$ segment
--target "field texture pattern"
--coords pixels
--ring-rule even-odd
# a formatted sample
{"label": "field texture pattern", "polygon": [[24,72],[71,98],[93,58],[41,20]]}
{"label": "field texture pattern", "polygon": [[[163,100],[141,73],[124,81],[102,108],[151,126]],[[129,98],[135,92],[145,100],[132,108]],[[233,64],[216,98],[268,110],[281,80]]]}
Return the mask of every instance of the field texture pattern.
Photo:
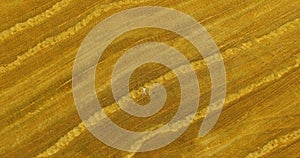
{"label": "field texture pattern", "polygon": [[[238,0],[136,0],[47,0],[0,0],[0,7],[0,157],[6,158],[37,157],[95,157],[99,158],[112,157],[143,157],[167,157],[171,158],[184,157],[256,158],[260,157],[289,158],[300,158],[300,18],[300,0],[252,0],[248,1]],[[184,134],[167,146],[153,151],[136,153],[117,150],[102,143],[89,132],[77,113],[72,92],[72,71],[77,52],[83,40],[95,25],[119,11],[141,6],[159,6],[173,8],[191,16],[207,29],[221,52],[226,69],[227,93],[223,110],[216,125],[205,137],[198,137],[198,131],[203,120],[206,115],[210,97],[211,82],[207,66],[200,54],[186,39],[171,31],[154,28],[148,28],[133,30],[122,35],[113,41],[105,51],[99,64],[108,68],[104,70],[97,67],[96,80],[96,92],[105,112],[113,122],[123,128],[134,131],[147,131],[159,128],[168,122],[177,112],[180,99],[180,86],[176,75],[168,68],[160,64],[148,63],[135,70],[130,79],[129,87],[131,96],[138,103],[143,105],[149,102],[149,96],[142,91],[157,82],[165,86],[168,96],[165,106],[155,115],[145,118],[134,117],[123,111],[114,100],[110,81],[113,68],[118,59],[131,47],[147,42],[161,42],[172,46],[181,52],[189,61],[198,78],[201,94],[198,111],[191,125],[182,120],[172,126],[173,130],[188,127]],[[142,141],[132,144],[132,148],[139,149],[147,138],[143,138]],[[92,123],[98,120],[96,116],[88,120]],[[185,70],[183,65],[178,64],[178,69]],[[216,60],[212,55],[208,60]]]}

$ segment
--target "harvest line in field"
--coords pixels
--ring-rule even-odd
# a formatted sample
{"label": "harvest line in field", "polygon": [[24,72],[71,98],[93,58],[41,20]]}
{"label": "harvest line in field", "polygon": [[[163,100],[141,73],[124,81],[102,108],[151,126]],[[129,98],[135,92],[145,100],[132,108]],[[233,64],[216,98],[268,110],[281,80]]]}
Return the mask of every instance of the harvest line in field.
{"label": "harvest line in field", "polygon": [[49,9],[43,12],[42,13],[28,19],[24,22],[21,22],[16,24],[10,28],[1,32],[0,35],[0,41],[2,41],[6,39],[10,36],[22,31],[28,29],[37,25],[40,24],[54,15],[57,14],[71,2],[71,0],[63,0],[59,2],[58,2],[55,4]]}
{"label": "harvest line in field", "polygon": [[296,130],[291,132],[287,134],[281,136],[277,138],[272,140],[267,143],[261,148],[258,150],[247,155],[246,158],[258,158],[263,156],[271,152],[275,149],[281,146],[287,145],[287,144],[292,142],[300,138],[300,129],[298,129]]}
{"label": "harvest line in field", "polygon": [[5,72],[14,70],[16,68],[21,65],[24,60],[26,60],[40,51],[44,49],[52,46],[64,40],[69,39],[69,38],[77,33],[86,26],[93,20],[97,17],[101,16],[101,12],[106,12],[115,7],[120,7],[124,5],[132,4],[136,4],[137,2],[141,2],[141,3],[149,1],[150,0],[143,0],[137,1],[127,0],[125,1],[115,2],[108,5],[102,5],[98,7],[90,14],[84,19],[79,22],[74,26],[69,28],[65,31],[62,32],[57,35],[50,37],[47,38],[43,41],[39,43],[32,48],[31,47],[28,51],[21,55],[17,57],[17,59],[10,63],[6,65],[0,67],[0,73],[5,73]]}

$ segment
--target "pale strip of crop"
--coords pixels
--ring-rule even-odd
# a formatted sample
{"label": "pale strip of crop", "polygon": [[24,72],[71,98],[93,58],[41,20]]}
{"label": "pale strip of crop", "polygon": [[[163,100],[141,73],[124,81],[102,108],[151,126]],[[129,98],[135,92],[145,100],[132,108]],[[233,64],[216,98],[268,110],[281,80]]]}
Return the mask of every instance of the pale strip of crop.
{"label": "pale strip of crop", "polygon": [[38,25],[45,21],[54,15],[58,14],[61,10],[67,6],[73,0],[62,0],[53,5],[51,8],[37,15],[26,20],[25,22],[21,22],[16,24],[8,29],[1,32],[0,35],[0,41],[2,41],[6,39],[12,35],[16,34],[22,31]]}
{"label": "pale strip of crop", "polygon": [[258,150],[247,155],[246,158],[258,158],[263,156],[273,151],[277,148],[281,146],[284,146],[300,138],[300,129],[298,129],[296,130],[291,132],[285,135],[283,135],[275,139],[271,140],[267,143],[261,148]]}
{"label": "pale strip of crop", "polygon": [[57,35],[50,37],[47,38],[33,47],[23,54],[17,57],[17,59],[10,63],[0,67],[0,73],[4,73],[13,70],[22,64],[22,62],[26,60],[36,54],[42,50],[50,47],[64,40],[68,39],[84,28],[93,20],[98,17],[102,15],[103,12],[106,12],[113,8],[118,8],[125,5],[141,3],[149,1],[150,0],[141,0],[137,1],[129,0],[123,0],[125,1],[114,2],[106,5],[102,5],[98,6],[95,10],[84,19],[79,22],[74,26],[69,28],[65,31],[62,32]]}

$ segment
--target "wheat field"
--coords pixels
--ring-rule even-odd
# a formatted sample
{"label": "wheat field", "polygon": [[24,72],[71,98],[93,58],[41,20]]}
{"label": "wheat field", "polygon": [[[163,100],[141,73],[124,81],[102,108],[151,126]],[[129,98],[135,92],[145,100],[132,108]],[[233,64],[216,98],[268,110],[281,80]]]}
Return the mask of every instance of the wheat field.
{"label": "wheat field", "polygon": [[[254,158],[263,157],[286,158],[296,158],[300,157],[300,56],[300,0],[253,0],[249,1],[235,0],[224,1],[176,0],[102,0],[48,0],[0,0],[0,7],[0,147],[0,157],[99,157],[187,157]],[[120,11],[141,6],[161,6],[175,9],[191,16],[207,29],[221,52],[226,70],[227,90],[224,107],[216,126],[204,137],[198,137],[198,131],[207,111],[211,89],[208,69],[203,59],[194,47],[184,38],[167,30],[151,28],[133,30],[119,37],[105,50],[102,62],[98,62],[108,68],[104,70],[97,67],[96,80],[96,92],[105,112],[111,120],[123,128],[135,131],[149,131],[160,127],[168,122],[176,113],[180,99],[180,86],[175,74],[168,68],[162,65],[150,63],[139,67],[131,76],[129,86],[131,97],[140,104],[146,104],[151,99],[143,94],[143,86],[158,83],[164,85],[169,96],[163,108],[155,115],[145,118],[134,117],[121,110],[112,95],[110,81],[113,66],[126,50],[138,44],[154,41],[171,45],[184,54],[198,77],[201,93],[198,111],[191,125],[181,122],[175,123],[174,128],[188,127],[184,134],[167,146],[156,150],[145,152],[128,152],[115,149],[104,144],[89,132],[77,113],[72,92],[72,73],[74,61],[81,43],[94,26],[106,18]],[[137,149],[142,146],[137,143],[132,146]]]}

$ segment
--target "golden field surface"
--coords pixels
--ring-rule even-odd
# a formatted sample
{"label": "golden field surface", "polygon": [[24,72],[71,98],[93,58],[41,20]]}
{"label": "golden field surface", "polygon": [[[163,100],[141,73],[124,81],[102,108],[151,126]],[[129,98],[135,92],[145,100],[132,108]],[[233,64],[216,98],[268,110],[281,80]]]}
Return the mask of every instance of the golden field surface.
{"label": "golden field surface", "polygon": [[[100,0],[1,0],[0,5],[0,144],[0,158],[35,157],[132,157],[185,157],[256,158],[260,157],[291,158],[300,157],[300,24],[300,0],[231,0],[227,1],[213,0],[209,1],[193,0]],[[168,98],[163,108],[155,115],[145,118],[131,116],[119,108],[112,96],[110,81],[111,73],[114,65],[124,52],[135,45],[151,41],[162,42],[173,46],[186,56],[198,77],[201,93],[198,111],[192,124],[178,123],[174,127],[179,128],[189,126],[184,134],[164,148],[146,152],[128,152],[115,149],[104,144],[89,132],[77,113],[72,92],[72,71],[75,58],[82,41],[95,25],[119,11],[140,6],[160,6],[176,9],[194,18],[207,29],[221,52],[226,70],[227,90],[224,107],[218,121],[212,130],[205,137],[198,137],[198,131],[205,115],[209,104],[211,85],[208,69],[202,57],[187,40],[170,31],[151,28],[139,29],[128,32],[114,40],[103,55],[104,59],[98,63],[107,66],[106,71],[97,67],[96,80],[96,89],[98,97],[110,119],[121,127],[133,131],[147,131],[155,129],[167,123],[175,115],[180,99],[180,86],[175,74],[164,65],[148,63],[135,70],[130,79],[129,88],[135,101],[144,105],[151,99],[143,94],[141,88],[153,83],[163,84],[167,90]]]}

